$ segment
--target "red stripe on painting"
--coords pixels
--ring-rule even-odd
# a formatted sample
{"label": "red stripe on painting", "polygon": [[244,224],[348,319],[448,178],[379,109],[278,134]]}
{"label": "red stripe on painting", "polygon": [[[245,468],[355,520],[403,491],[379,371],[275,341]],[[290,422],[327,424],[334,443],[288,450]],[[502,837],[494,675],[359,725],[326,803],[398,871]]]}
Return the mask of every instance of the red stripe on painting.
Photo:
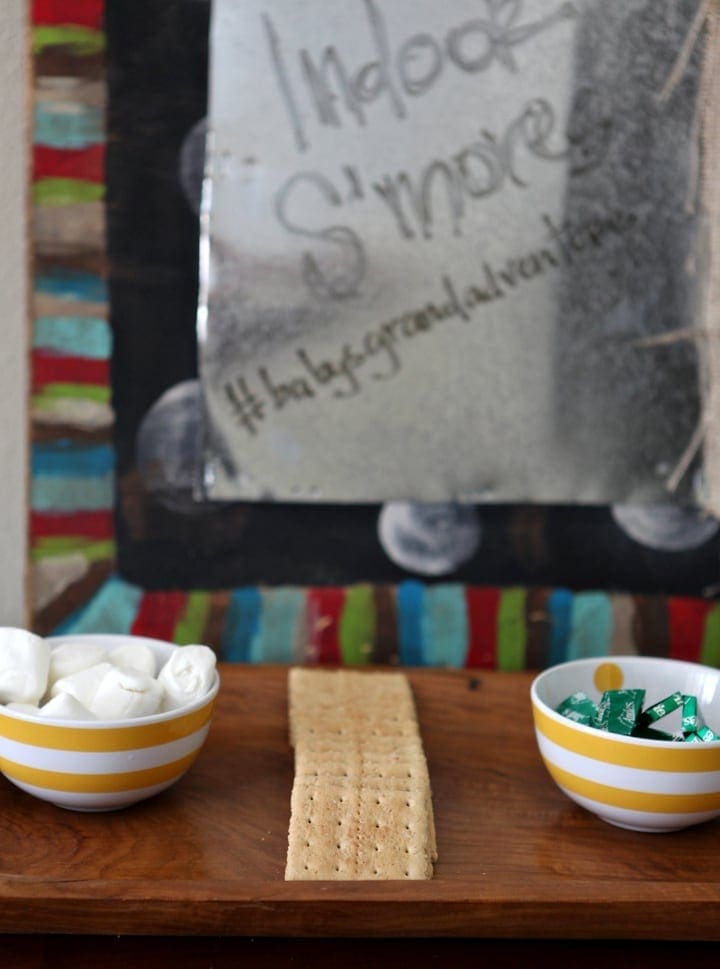
{"label": "red stripe on painting", "polygon": [[36,181],[42,178],[72,178],[97,183],[103,183],[105,172],[105,145],[100,144],[81,149],[59,149],[37,144],[33,148],[33,176]]}
{"label": "red stripe on painting", "polygon": [[486,587],[467,587],[465,591],[468,621],[468,647],[466,657],[466,667],[494,669],[497,665],[496,647],[497,643],[497,617],[501,596],[501,589]]}
{"label": "red stripe on painting", "polygon": [[146,636],[167,641],[172,641],[176,623],[186,607],[188,596],[185,592],[152,591],[144,594],[140,602],[139,608],[130,630],[133,635]]}
{"label": "red stripe on painting", "polygon": [[337,587],[320,587],[307,590],[306,610],[308,637],[308,659],[309,663],[328,664],[339,664],[341,660],[339,641],[339,625],[345,599],[345,590]]}
{"label": "red stripe on painting", "polygon": [[105,0],[33,0],[32,7],[32,22],[36,25],[78,25],[96,29],[102,29]]}
{"label": "red stripe on painting", "polygon": [[109,361],[55,354],[44,351],[34,351],[32,357],[33,387],[37,389],[49,383],[64,383],[108,386],[110,379],[110,368]]}
{"label": "red stripe on painting", "polygon": [[30,520],[30,531],[32,539],[56,536],[79,536],[99,540],[114,538],[113,513],[106,511],[94,511],[64,514],[54,513],[31,512]]}
{"label": "red stripe on painting", "polygon": [[714,602],[697,598],[683,597],[668,597],[669,638],[669,657],[676,659],[697,662],[700,655],[707,614],[714,606]]}

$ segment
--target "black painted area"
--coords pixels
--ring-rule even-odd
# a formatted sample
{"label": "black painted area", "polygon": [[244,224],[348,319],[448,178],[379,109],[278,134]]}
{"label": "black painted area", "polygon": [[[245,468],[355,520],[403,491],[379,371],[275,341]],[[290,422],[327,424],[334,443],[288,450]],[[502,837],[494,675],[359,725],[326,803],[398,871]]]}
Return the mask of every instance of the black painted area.
{"label": "black painted area", "polygon": [[197,298],[198,221],[184,198],[178,178],[178,154],[187,131],[205,113],[207,92],[207,43],[209,4],[152,0],[141,4],[107,3],[109,112],[108,117],[107,183],[111,310],[114,339],[113,370],[113,403],[117,416],[117,446],[120,475],[132,466],[135,434],[143,414],[163,390],[196,373],[195,310]]}
{"label": "black painted area", "polygon": [[[108,1],[106,16],[110,97],[107,171],[111,316],[115,345],[112,367],[113,403],[116,413],[115,443],[118,457],[118,498],[116,514],[119,571],[124,578],[148,588],[224,588],[259,582],[270,584],[343,584],[358,581],[396,582],[413,577],[390,562],[377,540],[378,505],[238,504],[195,517],[169,511],[141,490],[135,468],[135,439],[142,416],[166,389],[197,374],[195,327],[198,251],[198,222],[179,185],[179,155],[184,137],[206,112],[209,4],[195,0],[146,0],[141,5]],[[718,581],[720,540],[714,538],[699,550],[678,554],[652,552],[629,540],[614,523],[608,509],[600,507],[535,507],[502,505],[479,507],[483,529],[482,546],[467,564],[440,580],[484,584],[535,584],[631,591],[697,594]]]}

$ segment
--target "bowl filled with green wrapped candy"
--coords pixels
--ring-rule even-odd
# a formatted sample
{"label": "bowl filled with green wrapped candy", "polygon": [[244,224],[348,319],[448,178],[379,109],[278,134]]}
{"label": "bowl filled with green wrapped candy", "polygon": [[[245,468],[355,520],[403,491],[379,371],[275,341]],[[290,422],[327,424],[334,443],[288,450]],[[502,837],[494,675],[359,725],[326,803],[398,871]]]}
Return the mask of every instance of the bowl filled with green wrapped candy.
{"label": "bowl filled with green wrapped candy", "polygon": [[552,779],[568,798],[605,821],[624,828],[647,832],[668,832],[720,817],[720,670],[700,664],[658,657],[614,656],[574,660],[554,666],[535,676],[530,691],[536,739],[541,757]]}

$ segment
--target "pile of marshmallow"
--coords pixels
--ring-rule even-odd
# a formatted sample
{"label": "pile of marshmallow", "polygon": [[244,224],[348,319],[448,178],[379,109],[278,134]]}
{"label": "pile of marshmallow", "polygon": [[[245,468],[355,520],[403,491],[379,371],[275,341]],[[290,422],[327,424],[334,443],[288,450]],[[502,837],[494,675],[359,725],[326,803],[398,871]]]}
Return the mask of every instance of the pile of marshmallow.
{"label": "pile of marshmallow", "polygon": [[205,645],[190,645],[177,648],[158,671],[154,652],[141,641],[128,641],[112,648],[92,643],[66,642],[51,645],[48,641],[25,630],[4,628],[0,632],[0,701],[6,708],[42,718],[82,720],[122,720],[146,716],[181,708],[200,698],[210,690],[215,679],[216,655]]}

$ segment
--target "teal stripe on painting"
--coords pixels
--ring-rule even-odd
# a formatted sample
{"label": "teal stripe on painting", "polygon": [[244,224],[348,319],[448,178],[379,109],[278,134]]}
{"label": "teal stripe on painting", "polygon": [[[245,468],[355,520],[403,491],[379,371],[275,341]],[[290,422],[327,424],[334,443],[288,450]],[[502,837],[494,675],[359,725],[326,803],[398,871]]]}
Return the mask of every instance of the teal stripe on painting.
{"label": "teal stripe on painting", "polygon": [[258,629],[250,644],[249,661],[255,663],[292,663],[294,659],[294,644],[298,626],[304,613],[305,596],[301,590],[289,587],[262,590],[262,606]]}
{"label": "teal stripe on painting", "polygon": [[130,634],[143,594],[143,590],[139,587],[126,582],[117,577],[110,577],[87,604],[67,618],[52,631],[54,635],[95,633],[118,634]]}
{"label": "teal stripe on painting", "polygon": [[102,109],[96,106],[62,102],[48,102],[36,103],[34,113],[34,140],[35,144],[61,149],[82,149],[105,142],[104,121],[104,114]]}
{"label": "teal stripe on painting", "polygon": [[424,606],[425,589],[422,583],[414,581],[404,581],[397,587],[396,604],[400,660],[402,665],[409,666],[424,666],[423,649],[423,642],[422,617]]}
{"label": "teal stripe on painting", "polygon": [[32,511],[52,512],[95,511],[112,509],[114,505],[114,473],[94,478],[41,475],[37,476],[32,480],[30,488],[30,503]]}
{"label": "teal stripe on painting", "polygon": [[103,360],[110,358],[112,350],[112,333],[107,321],[97,317],[47,316],[36,318],[33,327],[33,347],[39,349],[72,356]]}
{"label": "teal stripe on painting", "polygon": [[553,590],[549,597],[547,606],[551,621],[550,640],[550,648],[547,665],[552,666],[565,661],[567,646],[570,634],[573,606],[573,594],[567,589],[558,588]]}
{"label": "teal stripe on painting", "polygon": [[613,625],[612,603],[610,597],[605,592],[582,592],[575,593],[567,652],[567,659],[570,660],[608,655]]}
{"label": "teal stripe on painting", "polygon": [[234,590],[231,595],[227,610],[221,643],[221,655],[224,660],[231,662],[248,662],[253,648],[253,641],[258,634],[261,619],[262,599],[260,592],[256,587],[247,587]]}
{"label": "teal stripe on painting", "polygon": [[32,447],[31,468],[33,475],[45,475],[75,477],[92,477],[105,474],[113,470],[115,466],[115,454],[111,445],[77,446],[66,440],[62,440],[51,444],[37,444]]}
{"label": "teal stripe on painting", "polygon": [[61,298],[97,303],[107,302],[108,298],[107,286],[105,280],[97,274],[83,271],[57,269],[37,274],[34,278],[34,293]]}
{"label": "teal stripe on painting", "polygon": [[468,638],[468,626],[466,604],[463,586],[456,584],[439,584],[426,588],[421,623],[422,632],[421,640],[425,645],[425,658],[427,665],[433,666],[464,667]]}

